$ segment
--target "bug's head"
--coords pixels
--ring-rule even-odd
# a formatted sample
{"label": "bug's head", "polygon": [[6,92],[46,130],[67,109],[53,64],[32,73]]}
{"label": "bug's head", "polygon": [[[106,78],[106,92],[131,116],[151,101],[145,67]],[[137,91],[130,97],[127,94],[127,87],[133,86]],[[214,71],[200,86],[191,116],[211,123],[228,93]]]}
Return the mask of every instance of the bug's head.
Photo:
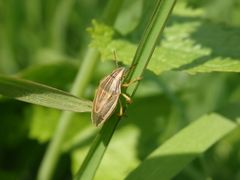
{"label": "bug's head", "polygon": [[112,78],[113,77],[114,78],[121,79],[124,75],[126,71],[126,68],[124,67],[120,67],[116,69],[111,73]]}

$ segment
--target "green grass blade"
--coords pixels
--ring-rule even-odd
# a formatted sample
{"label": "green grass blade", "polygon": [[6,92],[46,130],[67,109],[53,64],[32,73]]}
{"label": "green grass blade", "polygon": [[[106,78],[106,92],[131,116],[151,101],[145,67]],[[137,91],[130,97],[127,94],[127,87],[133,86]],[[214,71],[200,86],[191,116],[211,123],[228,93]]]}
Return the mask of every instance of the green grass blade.
{"label": "green grass blade", "polygon": [[[130,81],[137,77],[141,76],[147,65],[150,59],[155,47],[155,45],[160,35],[163,30],[165,23],[175,3],[175,0],[158,0],[156,3],[155,9],[144,34],[141,40],[136,53],[132,64],[134,68],[132,72],[133,73],[128,76],[127,80]],[[82,166],[77,173],[75,180],[82,179],[93,178],[98,167],[102,159],[113,134],[118,123],[121,118],[111,117],[104,125],[99,134],[92,145],[84,161]],[[127,94],[132,97],[137,87],[136,84],[126,90]]]}
{"label": "green grass blade", "polygon": [[77,97],[63,91],[38,83],[35,82],[17,78],[5,76],[0,76],[0,94],[12,98],[22,101],[31,103],[44,106],[58,109],[63,110],[78,112],[90,112],[92,104],[91,101],[81,99]]}
{"label": "green grass blade", "polygon": [[93,179],[98,168],[102,158],[104,154],[112,136],[117,126],[117,119],[113,119],[115,120],[115,123],[109,122],[111,121],[106,122],[105,126],[103,126],[103,127],[95,139],[92,146],[90,150],[85,158],[85,160],[81,166],[74,179],[74,180],[78,180]]}
{"label": "green grass blade", "polygon": [[236,126],[236,124],[223,117],[216,114],[210,114],[202,117],[188,126],[171,138],[158,148],[131,173],[126,179],[129,180],[136,180],[146,179],[150,180],[159,179],[164,180],[173,178],[176,174],[182,170],[186,165],[205,151],[211,146],[219,140],[225,135],[233,130]]}

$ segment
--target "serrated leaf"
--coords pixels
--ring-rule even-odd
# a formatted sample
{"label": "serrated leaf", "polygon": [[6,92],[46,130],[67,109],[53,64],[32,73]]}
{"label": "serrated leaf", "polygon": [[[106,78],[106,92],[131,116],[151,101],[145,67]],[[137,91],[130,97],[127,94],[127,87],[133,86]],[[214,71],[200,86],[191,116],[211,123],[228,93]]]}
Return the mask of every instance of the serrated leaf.
{"label": "serrated leaf", "polygon": [[[240,32],[238,28],[224,26],[220,24],[214,24],[203,19],[202,10],[191,10],[180,4],[176,9],[176,15],[172,17],[170,25],[164,29],[164,38],[161,42],[161,45],[156,48],[148,67],[148,69],[157,74],[159,74],[165,71],[173,70],[178,71],[184,71],[192,74],[196,73],[211,72],[240,72]],[[113,29],[102,24],[95,23],[93,29],[101,29],[104,36],[97,34],[93,31],[91,33],[93,40],[91,45],[100,50],[102,56],[102,60],[109,60],[113,58],[112,51],[113,49],[117,51],[118,60],[126,64],[130,64],[136,50],[137,44],[131,42],[125,39],[114,39]]]}
{"label": "serrated leaf", "polygon": [[210,114],[202,117],[193,123],[188,126],[171,138],[158,148],[145,160],[134,170],[128,175],[126,179],[130,180],[139,179],[137,180],[146,179],[152,180],[157,179],[166,180],[172,178],[179,172],[189,163],[195,158],[201,154],[225,135],[233,130],[236,126],[236,124],[223,117],[216,114]]}
{"label": "serrated leaf", "polygon": [[92,104],[91,101],[81,99],[77,97],[63,91],[38,83],[31,81],[26,80],[12,77],[4,76],[0,76],[0,94],[12,98],[22,101],[31,103],[44,106],[58,109],[63,110],[78,112],[90,112]]}

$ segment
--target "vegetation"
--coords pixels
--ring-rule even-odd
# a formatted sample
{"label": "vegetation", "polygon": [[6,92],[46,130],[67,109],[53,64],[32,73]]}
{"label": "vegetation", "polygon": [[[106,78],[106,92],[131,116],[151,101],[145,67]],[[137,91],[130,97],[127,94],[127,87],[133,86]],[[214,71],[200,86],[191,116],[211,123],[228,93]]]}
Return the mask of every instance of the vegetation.
{"label": "vegetation", "polygon": [[[240,159],[239,155],[240,141],[240,82],[240,0],[215,0],[211,1],[185,0],[140,0],[123,1],[119,0],[87,1],[62,0],[58,1],[26,1],[5,0],[0,3],[0,96],[0,179],[38,179],[42,180],[57,179],[147,179],[240,179]],[[141,81],[123,90],[132,98],[133,102],[130,106],[123,101],[126,115],[120,118],[115,114],[99,129],[91,124],[90,114],[94,92],[100,80],[115,68],[112,51],[116,51],[117,59],[123,66],[132,67],[124,82],[128,82],[138,77],[144,77]]]}

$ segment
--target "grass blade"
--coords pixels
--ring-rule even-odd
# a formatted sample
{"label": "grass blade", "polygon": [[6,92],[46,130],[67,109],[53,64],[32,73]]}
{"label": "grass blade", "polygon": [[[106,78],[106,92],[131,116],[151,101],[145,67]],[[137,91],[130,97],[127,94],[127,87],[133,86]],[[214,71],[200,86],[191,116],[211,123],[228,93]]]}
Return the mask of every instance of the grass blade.
{"label": "grass blade", "polygon": [[[74,180],[78,180],[83,179],[81,180],[89,179],[93,179],[103,156],[107,146],[117,126],[117,123],[111,123],[108,121],[107,121],[95,139],[90,150],[85,158],[85,159],[79,170],[74,178]],[[117,120],[115,119],[114,119],[115,121]]]}
{"label": "grass blade", "polygon": [[126,179],[129,180],[136,180],[146,179],[150,180],[157,179],[165,180],[167,179],[171,179],[179,172],[189,163],[205,151],[211,146],[236,127],[236,124],[223,117],[216,114],[210,114],[202,117],[178,133],[158,148],[131,173]]}
{"label": "grass blade", "polygon": [[[164,28],[164,26],[171,11],[175,4],[175,0],[156,0],[156,5],[151,18],[144,34],[141,40],[136,53],[132,64],[134,68],[131,74],[127,77],[126,81],[131,81],[141,76],[147,65],[150,59],[155,48],[156,43],[160,36],[160,35]],[[99,134],[96,138],[89,151],[84,161],[82,166],[77,173],[75,179],[76,180],[80,179],[93,178],[98,167],[102,159],[113,134],[118,123],[121,118],[117,118],[112,116],[103,126]],[[137,83],[127,88],[126,93],[132,98],[137,87]]]}
{"label": "grass blade", "polygon": [[22,101],[31,103],[44,106],[58,109],[63,110],[78,112],[90,112],[92,104],[91,101],[81,99],[77,97],[63,91],[38,83],[35,82],[17,78],[5,76],[0,76],[0,94],[12,98]]}

